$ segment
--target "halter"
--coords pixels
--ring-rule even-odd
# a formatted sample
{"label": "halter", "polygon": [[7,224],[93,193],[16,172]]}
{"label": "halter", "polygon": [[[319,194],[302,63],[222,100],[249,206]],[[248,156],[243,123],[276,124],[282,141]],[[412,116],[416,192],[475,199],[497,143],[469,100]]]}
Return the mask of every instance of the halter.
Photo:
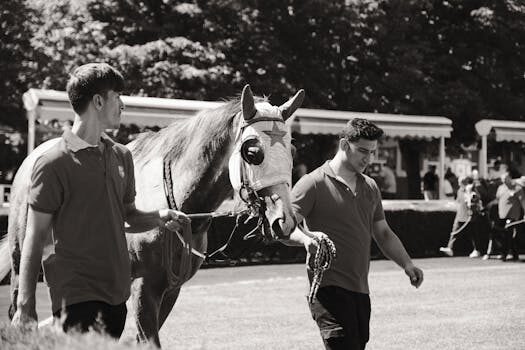
{"label": "halter", "polygon": [[[254,218],[258,219],[256,227],[246,234],[243,238],[245,240],[256,236],[259,231],[265,241],[272,238],[270,231],[270,226],[265,214],[266,206],[264,199],[260,197],[257,191],[250,182],[247,173],[247,167],[252,165],[243,157],[240,157],[240,162],[239,166],[240,174],[240,179],[239,198],[245,203],[246,208],[241,210],[221,212],[214,211],[207,213],[192,213],[186,215],[191,219],[209,219],[221,217],[236,217],[236,222],[226,242],[219,248],[211,253],[201,253],[187,245],[191,242],[191,237],[182,237],[179,232],[175,232],[178,238],[187,252],[190,252],[203,259],[208,260],[219,253],[223,253],[225,249],[229,246],[230,242],[239,226],[241,217],[248,213],[248,217],[244,222],[244,224]],[[171,162],[165,158],[163,164],[164,168],[163,177],[165,189],[168,205],[170,209],[177,209],[176,203],[173,193],[173,185],[171,173]],[[259,122],[268,121],[272,121],[284,123],[283,118],[271,117],[262,117],[258,118],[252,118],[247,121],[243,119],[239,122],[239,126],[235,138],[235,145],[239,141],[246,127]],[[164,257],[165,263],[162,265],[168,264],[170,260],[170,254],[165,250]],[[271,200],[279,199],[274,195]],[[170,267],[166,266],[167,270],[171,271]],[[181,259],[185,258],[183,253]],[[172,275],[170,281],[175,277]]]}

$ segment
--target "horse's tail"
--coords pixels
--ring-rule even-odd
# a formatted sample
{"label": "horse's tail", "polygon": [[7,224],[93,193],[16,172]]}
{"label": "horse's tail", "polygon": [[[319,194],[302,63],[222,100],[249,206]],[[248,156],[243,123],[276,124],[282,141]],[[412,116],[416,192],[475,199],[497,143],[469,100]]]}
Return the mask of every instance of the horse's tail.
{"label": "horse's tail", "polygon": [[9,248],[8,240],[8,236],[7,234],[2,238],[0,240],[0,281],[4,279],[11,269],[11,262]]}

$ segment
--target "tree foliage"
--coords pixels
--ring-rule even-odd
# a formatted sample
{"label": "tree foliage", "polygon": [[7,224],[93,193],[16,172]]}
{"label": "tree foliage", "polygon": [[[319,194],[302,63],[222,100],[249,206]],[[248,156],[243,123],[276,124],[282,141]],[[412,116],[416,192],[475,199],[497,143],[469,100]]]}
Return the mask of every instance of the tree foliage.
{"label": "tree foliage", "polygon": [[22,0],[0,2],[2,33],[0,57],[3,77],[1,120],[12,125],[22,126],[21,94],[29,87],[64,89],[68,74],[73,67],[91,61],[107,61],[121,69],[128,80],[129,93],[149,96],[214,100],[237,94],[245,83],[250,83],[256,92],[270,94],[277,104],[301,87],[308,91],[305,106],[332,109],[427,115],[444,115],[454,121],[454,141],[468,144],[475,139],[473,124],[481,118],[521,119],[525,114],[525,26],[525,6],[519,0],[342,0],[338,1],[304,0],[36,0],[27,3]]}

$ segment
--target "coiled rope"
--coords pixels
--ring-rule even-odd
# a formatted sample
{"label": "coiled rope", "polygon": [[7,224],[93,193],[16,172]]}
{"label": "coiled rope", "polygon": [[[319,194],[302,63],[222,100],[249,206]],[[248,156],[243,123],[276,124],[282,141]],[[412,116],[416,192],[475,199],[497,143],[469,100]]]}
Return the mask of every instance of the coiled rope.
{"label": "coiled rope", "polygon": [[323,277],[324,272],[331,266],[332,262],[336,257],[336,250],[335,245],[332,240],[325,236],[319,239],[316,235],[311,237],[318,243],[313,263],[313,266],[310,266],[313,272],[313,278],[310,287],[309,293],[307,297],[309,303],[312,303],[315,298]]}

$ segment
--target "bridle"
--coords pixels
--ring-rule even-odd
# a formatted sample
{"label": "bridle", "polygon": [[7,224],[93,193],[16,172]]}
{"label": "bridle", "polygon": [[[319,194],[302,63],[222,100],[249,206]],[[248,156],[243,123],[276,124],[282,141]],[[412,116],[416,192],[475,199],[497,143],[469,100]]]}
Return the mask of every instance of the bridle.
{"label": "bridle", "polygon": [[[240,153],[239,170],[240,180],[239,197],[246,207],[239,210],[220,212],[216,211],[205,213],[190,213],[186,215],[191,219],[209,219],[221,217],[236,217],[236,222],[226,242],[216,250],[211,253],[202,253],[190,248],[192,253],[208,261],[217,254],[222,254],[226,250],[239,227],[241,223],[241,218],[248,216],[242,224],[246,224],[253,219],[257,218],[257,223],[255,227],[242,238],[245,240],[260,236],[265,243],[273,239],[268,218],[266,216],[266,205],[265,201],[250,182],[247,171],[247,167],[261,164],[264,158],[264,151],[262,151],[262,160],[260,154],[252,158],[249,153],[249,146],[252,144],[261,144],[257,136],[253,135],[242,141],[240,148]],[[170,209],[177,209],[177,205],[173,193],[173,185],[171,173],[171,162],[165,157],[163,164],[163,179],[168,205]],[[259,122],[270,121],[284,123],[283,118],[271,117],[255,117],[247,120],[241,118],[235,140],[235,145],[239,142],[246,128]],[[181,243],[186,244],[187,238],[186,239],[176,232]],[[276,194],[271,199],[275,201],[279,198]]]}

